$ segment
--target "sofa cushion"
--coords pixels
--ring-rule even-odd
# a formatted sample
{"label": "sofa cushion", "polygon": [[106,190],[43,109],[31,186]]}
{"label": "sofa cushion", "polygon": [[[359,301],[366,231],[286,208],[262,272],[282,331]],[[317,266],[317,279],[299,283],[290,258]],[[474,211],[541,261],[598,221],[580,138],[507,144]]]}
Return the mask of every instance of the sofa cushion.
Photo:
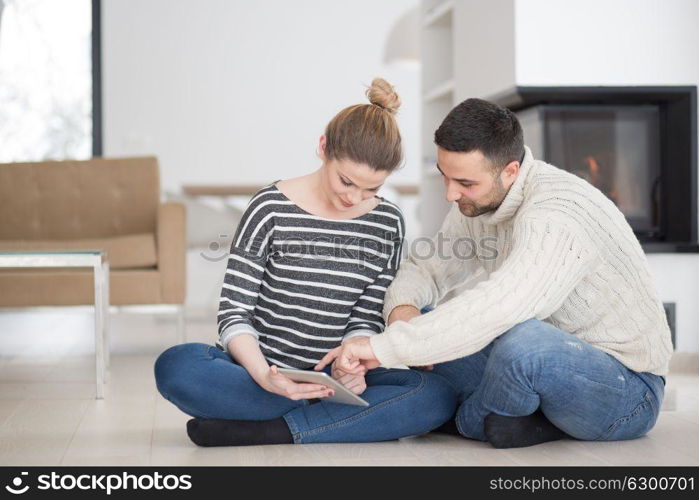
{"label": "sofa cushion", "polygon": [[[94,305],[94,288],[92,271],[83,269],[13,269],[0,269],[0,307],[26,307],[43,306]],[[130,270],[126,269],[110,272],[110,305],[159,304],[163,303],[161,291],[161,272],[156,269],[142,269]]]}
{"label": "sofa cushion", "polygon": [[155,238],[155,234],[136,234],[103,238],[98,238],[67,240],[0,240],[0,251],[59,251],[105,249],[108,253],[108,258],[111,269],[140,268],[151,268],[157,265],[157,256]]}

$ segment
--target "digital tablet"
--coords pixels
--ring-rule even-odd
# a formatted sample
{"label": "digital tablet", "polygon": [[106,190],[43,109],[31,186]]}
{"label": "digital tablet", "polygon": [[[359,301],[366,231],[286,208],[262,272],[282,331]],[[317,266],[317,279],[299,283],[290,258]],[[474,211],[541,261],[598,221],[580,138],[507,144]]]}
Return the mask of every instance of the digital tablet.
{"label": "digital tablet", "polygon": [[339,382],[324,372],[319,372],[307,370],[302,370],[278,368],[278,372],[283,374],[295,382],[319,384],[326,386],[335,390],[334,395],[322,398],[324,401],[328,401],[353,405],[364,406],[369,406],[369,403],[348,389]]}

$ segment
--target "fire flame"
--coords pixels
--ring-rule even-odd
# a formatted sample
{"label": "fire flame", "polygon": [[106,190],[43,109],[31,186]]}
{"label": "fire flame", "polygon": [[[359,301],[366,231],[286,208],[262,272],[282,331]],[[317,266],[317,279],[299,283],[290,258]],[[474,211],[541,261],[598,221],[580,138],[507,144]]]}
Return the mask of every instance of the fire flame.
{"label": "fire flame", "polygon": [[[600,167],[598,162],[594,156],[588,156],[583,160],[587,163],[590,176],[590,183],[597,187],[601,187],[599,183]],[[612,200],[616,202],[618,194],[615,187],[606,194]]]}
{"label": "fire flame", "polygon": [[588,164],[588,168],[590,173],[590,181],[593,185],[598,186],[599,169],[599,165],[596,159],[592,156],[588,156],[583,160]]}

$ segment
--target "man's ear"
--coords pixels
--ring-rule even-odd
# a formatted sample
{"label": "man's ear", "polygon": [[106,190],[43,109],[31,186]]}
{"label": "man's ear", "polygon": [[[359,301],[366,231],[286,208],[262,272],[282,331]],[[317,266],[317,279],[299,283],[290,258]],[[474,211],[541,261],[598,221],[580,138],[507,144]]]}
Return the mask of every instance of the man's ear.
{"label": "man's ear", "polygon": [[514,182],[515,178],[516,179],[520,169],[520,161],[512,161],[506,165],[502,172],[505,181]]}

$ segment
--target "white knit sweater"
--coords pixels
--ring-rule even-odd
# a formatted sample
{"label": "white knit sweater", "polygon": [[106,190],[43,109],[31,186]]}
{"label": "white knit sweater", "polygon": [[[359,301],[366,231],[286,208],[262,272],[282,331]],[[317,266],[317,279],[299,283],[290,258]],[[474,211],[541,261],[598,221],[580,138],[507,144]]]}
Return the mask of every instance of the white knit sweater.
{"label": "white knit sweater", "polygon": [[384,318],[398,305],[434,306],[450,291],[478,275],[485,277],[474,287],[465,290],[432,311],[409,322],[397,321],[371,340],[372,349],[383,366],[392,367],[403,365],[418,366],[448,361],[475,353],[515,325],[532,318],[545,321],[582,339],[614,357],[633,371],[666,375],[672,351],[670,333],[662,305],[655,291],[644,252],[622,213],[603,193],[581,178],[533,158],[527,149],[517,178],[500,207],[496,211],[473,218],[462,216],[456,203],[447,216],[440,231],[447,242],[466,237],[481,243],[481,256],[470,258],[464,245],[455,256],[410,256],[403,262],[385,297]]}

